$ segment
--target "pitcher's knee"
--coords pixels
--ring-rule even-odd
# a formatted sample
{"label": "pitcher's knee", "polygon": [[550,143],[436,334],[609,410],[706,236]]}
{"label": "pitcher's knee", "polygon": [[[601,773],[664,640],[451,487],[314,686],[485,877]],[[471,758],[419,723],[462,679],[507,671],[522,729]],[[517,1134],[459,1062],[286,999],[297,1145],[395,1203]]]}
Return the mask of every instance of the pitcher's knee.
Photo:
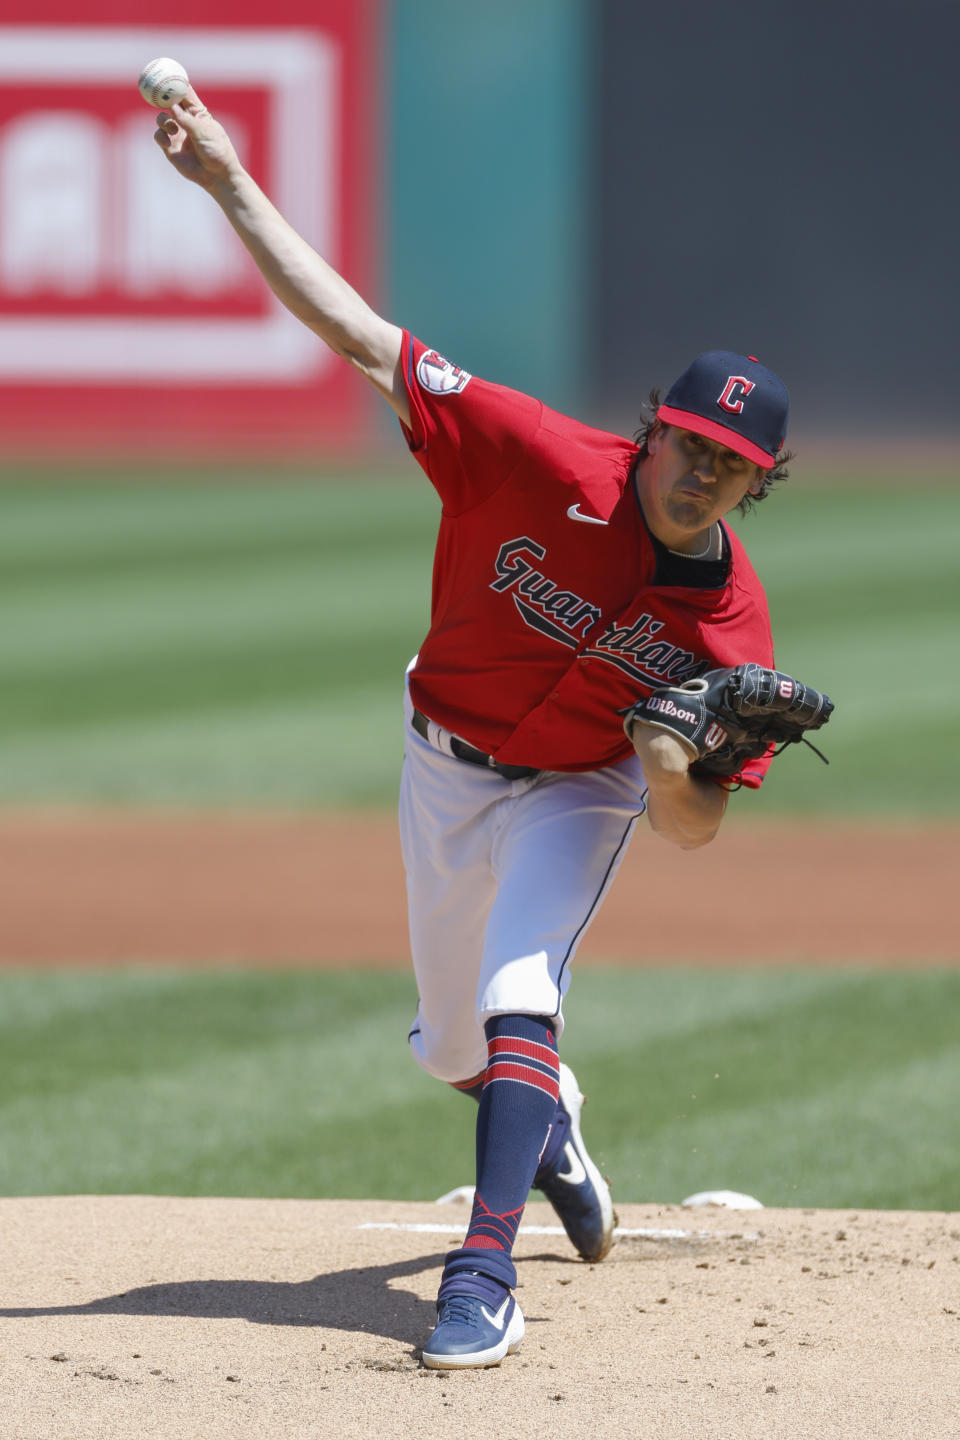
{"label": "pitcher's knee", "polygon": [[485,1070],[487,1062],[487,1044],[482,1028],[477,1028],[476,1035],[468,1041],[465,1037],[457,1038],[430,1033],[419,1023],[409,1034],[410,1050],[417,1064],[427,1073],[441,1081],[456,1085],[479,1075]]}
{"label": "pitcher's knee", "polygon": [[569,982],[561,954],[542,949],[516,955],[505,960],[491,954],[476,999],[476,1019],[481,1026],[494,1016],[512,1013],[556,1018],[558,1025],[563,994]]}

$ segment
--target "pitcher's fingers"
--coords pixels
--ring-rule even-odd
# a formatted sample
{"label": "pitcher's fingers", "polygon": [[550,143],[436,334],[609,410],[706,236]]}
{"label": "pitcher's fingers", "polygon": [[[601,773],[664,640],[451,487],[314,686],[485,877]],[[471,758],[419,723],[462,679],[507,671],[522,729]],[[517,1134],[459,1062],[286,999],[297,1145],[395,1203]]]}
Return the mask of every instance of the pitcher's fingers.
{"label": "pitcher's fingers", "polygon": [[175,148],[178,136],[182,137],[186,134],[169,115],[160,115],[157,119],[157,127],[153,136],[154,141],[168,154]]}
{"label": "pitcher's fingers", "polygon": [[153,138],[168,160],[175,161],[183,155],[185,142],[187,138],[185,130],[179,129],[172,135],[168,134],[161,130],[154,132]]}
{"label": "pitcher's fingers", "polygon": [[[184,119],[195,124],[199,122],[210,113],[191,85],[186,95],[181,100],[173,102],[169,108],[171,112],[177,120],[183,123]],[[193,134],[190,123],[185,123],[183,127]]]}

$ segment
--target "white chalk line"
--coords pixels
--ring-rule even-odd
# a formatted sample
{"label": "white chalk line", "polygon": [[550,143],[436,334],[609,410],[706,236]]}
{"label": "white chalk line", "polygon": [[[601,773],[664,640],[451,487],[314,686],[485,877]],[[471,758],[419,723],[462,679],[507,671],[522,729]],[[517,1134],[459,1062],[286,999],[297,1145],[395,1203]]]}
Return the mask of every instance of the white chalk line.
{"label": "white chalk line", "polygon": [[[722,1239],[757,1240],[761,1237],[756,1233],[725,1234],[720,1232],[671,1228],[638,1228],[616,1227],[613,1234],[618,1238],[635,1237],[658,1239]],[[467,1224],[381,1222],[366,1222],[357,1226],[357,1230],[391,1230],[412,1233],[451,1234],[464,1234]],[[565,1232],[561,1226],[521,1225],[518,1234],[525,1235],[564,1236]]]}

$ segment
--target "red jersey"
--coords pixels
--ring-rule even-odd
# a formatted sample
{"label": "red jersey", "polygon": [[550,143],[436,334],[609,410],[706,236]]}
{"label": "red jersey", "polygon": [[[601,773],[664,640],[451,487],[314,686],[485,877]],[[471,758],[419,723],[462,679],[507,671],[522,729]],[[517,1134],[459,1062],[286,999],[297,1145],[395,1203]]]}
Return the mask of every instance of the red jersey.
{"label": "red jersey", "polygon": [[[404,331],[403,365],[412,422],[404,430],[410,449],[438,492],[443,506],[434,565],[430,628],[409,681],[413,703],[432,720],[503,763],[559,771],[584,771],[614,764],[633,753],[617,712],[654,689],[749,660],[772,667],[773,649],[765,594],[738,538],[723,526],[729,560],[718,588],[654,584],[658,546],[647,531],[632,479],[637,444],[566,418],[531,397],[468,375]],[[758,787],[769,762],[766,756],[743,772],[743,784]]]}

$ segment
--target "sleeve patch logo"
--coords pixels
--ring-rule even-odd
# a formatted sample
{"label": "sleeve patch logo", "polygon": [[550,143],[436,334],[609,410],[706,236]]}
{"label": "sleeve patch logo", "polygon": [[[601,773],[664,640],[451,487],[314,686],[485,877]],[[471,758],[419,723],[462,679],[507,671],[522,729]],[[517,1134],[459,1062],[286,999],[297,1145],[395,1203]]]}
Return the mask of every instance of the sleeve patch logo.
{"label": "sleeve patch logo", "polygon": [[435,350],[431,349],[422,353],[417,366],[417,376],[420,386],[431,393],[440,394],[460,393],[471,379],[471,375],[460,367],[454,365]]}

